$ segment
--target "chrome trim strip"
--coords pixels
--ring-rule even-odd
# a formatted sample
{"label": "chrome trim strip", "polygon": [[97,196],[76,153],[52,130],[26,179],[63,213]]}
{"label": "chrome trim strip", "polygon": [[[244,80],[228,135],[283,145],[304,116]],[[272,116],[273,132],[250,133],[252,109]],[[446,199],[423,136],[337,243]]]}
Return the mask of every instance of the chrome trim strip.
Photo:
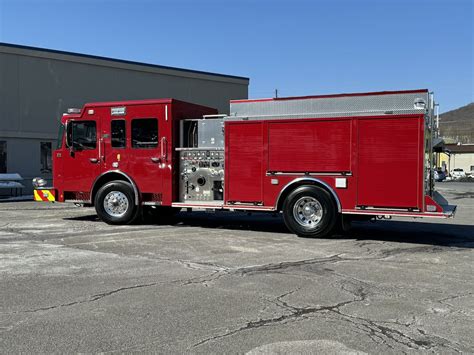
{"label": "chrome trim strip", "polygon": [[403,217],[422,218],[426,217],[431,218],[454,218],[454,213],[439,213],[419,212],[417,213],[413,212],[409,212],[403,213],[403,211],[398,212],[392,211],[373,211],[355,210],[357,211],[351,210],[344,210],[341,214],[358,215],[372,215],[370,216],[388,215],[398,217]]}
{"label": "chrome trim strip", "polygon": [[270,212],[276,209],[272,207],[262,206],[238,205],[233,205],[213,204],[209,204],[187,203],[176,202],[171,205],[172,207],[191,208],[205,209],[228,210],[249,210],[262,211],[266,211]]}
{"label": "chrome trim strip", "polygon": [[160,202],[149,201],[147,202],[143,202],[142,205],[149,206],[160,206],[163,204]]}
{"label": "chrome trim strip", "polygon": [[400,208],[386,207],[382,207],[366,206],[365,208],[359,207],[361,206],[356,206],[356,210],[367,211],[392,211],[411,212],[420,212],[420,209],[416,208],[411,209],[409,208]]}
{"label": "chrome trim strip", "polygon": [[190,202],[174,202],[170,205],[173,207],[181,207],[183,208],[187,207],[206,208],[213,208],[222,209],[224,206],[223,202],[221,203],[212,203],[212,201],[192,201]]}
{"label": "chrome trim strip", "polygon": [[116,173],[125,177],[131,184],[133,188],[135,196],[135,203],[138,207],[140,201],[139,200],[139,192],[137,187],[133,180],[126,174],[123,172],[119,170],[111,170],[104,172],[97,177],[94,182],[92,186],[92,188],[90,192],[91,194],[91,199],[93,195],[93,191],[95,187],[96,182],[102,177],[107,174],[114,173]]}
{"label": "chrome trim strip", "polygon": [[266,172],[266,176],[352,176],[352,172],[346,172],[348,173],[340,172],[314,172],[310,173],[296,172],[273,172],[275,173],[270,172]]}
{"label": "chrome trim strip", "polygon": [[67,199],[69,200],[64,200],[64,203],[78,203],[91,204],[91,201],[89,200],[75,200]]}
{"label": "chrome trim strip", "polygon": [[275,206],[275,210],[277,208],[281,197],[284,192],[285,191],[294,184],[300,182],[306,181],[311,182],[315,182],[324,186],[333,196],[336,202],[339,214],[342,210],[341,204],[339,199],[332,187],[325,182],[319,179],[311,177],[300,177],[302,178],[297,178],[293,180],[283,187],[283,188],[280,192],[277,198]]}
{"label": "chrome trim strip", "polygon": [[222,147],[200,147],[186,148],[178,147],[174,149],[176,150],[174,151],[194,151],[205,150],[220,151],[224,151],[224,148]]}
{"label": "chrome trim strip", "polygon": [[230,210],[244,210],[261,211],[268,212],[275,211],[275,208],[271,207],[264,206],[260,206],[240,205],[225,205],[224,208]]}
{"label": "chrome trim strip", "polygon": [[205,115],[201,116],[205,119],[208,118],[221,118],[229,116],[226,114],[211,114],[209,115]]}

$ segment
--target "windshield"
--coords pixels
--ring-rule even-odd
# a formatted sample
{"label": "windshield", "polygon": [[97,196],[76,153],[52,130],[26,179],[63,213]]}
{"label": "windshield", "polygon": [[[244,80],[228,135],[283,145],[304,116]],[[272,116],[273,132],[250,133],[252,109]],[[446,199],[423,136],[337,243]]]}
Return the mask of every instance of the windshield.
{"label": "windshield", "polygon": [[57,140],[56,149],[61,149],[62,147],[62,143],[64,132],[64,125],[61,123],[59,127],[58,136]]}

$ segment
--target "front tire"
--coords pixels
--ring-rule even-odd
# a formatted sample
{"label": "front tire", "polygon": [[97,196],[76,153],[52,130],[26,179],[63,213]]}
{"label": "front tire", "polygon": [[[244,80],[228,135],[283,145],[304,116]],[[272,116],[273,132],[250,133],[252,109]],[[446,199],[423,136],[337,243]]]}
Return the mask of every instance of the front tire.
{"label": "front tire", "polygon": [[98,215],[101,220],[109,224],[128,224],[133,222],[136,218],[138,214],[137,211],[138,209],[134,200],[134,192],[130,183],[123,181],[112,181],[101,187],[98,191],[95,198],[95,208]]}
{"label": "front tire", "polygon": [[328,192],[316,186],[302,186],[297,188],[288,195],[283,206],[283,216],[285,224],[289,230],[301,237],[318,238],[328,236],[333,231],[337,218],[337,212],[335,202]]}

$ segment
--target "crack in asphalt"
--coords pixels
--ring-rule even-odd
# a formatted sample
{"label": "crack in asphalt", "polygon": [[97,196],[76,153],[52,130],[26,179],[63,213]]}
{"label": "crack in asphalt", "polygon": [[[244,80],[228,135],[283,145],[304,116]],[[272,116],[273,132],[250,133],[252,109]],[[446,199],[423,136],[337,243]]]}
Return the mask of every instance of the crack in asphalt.
{"label": "crack in asphalt", "polygon": [[443,298],[436,301],[436,302],[443,303],[450,305],[450,304],[445,301],[448,301],[453,300],[459,298],[467,297],[473,295],[474,295],[474,292],[470,292],[466,293],[458,295],[454,295]]}
{"label": "crack in asphalt", "polygon": [[[36,312],[53,310],[58,308],[74,306],[80,304],[88,303],[97,301],[105,297],[124,291],[142,288],[155,286],[166,283],[186,282],[186,280],[173,280],[171,281],[162,281],[136,285],[123,287],[118,288],[110,291],[104,292],[90,296],[86,300],[82,300],[45,307],[38,308],[36,309],[12,312],[9,314],[26,313],[36,313]],[[207,262],[196,262],[180,260],[168,259],[160,259],[160,261],[167,261],[179,263],[187,268],[195,270],[203,270],[194,266],[196,265],[220,267],[216,264],[211,263]]]}
{"label": "crack in asphalt", "polygon": [[[332,263],[343,261],[353,260],[351,259],[341,258],[339,253],[331,256],[320,258],[322,257],[292,261],[288,261],[277,263],[273,263],[243,267],[233,269],[219,265],[219,269],[215,269],[214,272],[206,276],[196,277],[188,280],[182,285],[201,284],[207,287],[208,283],[229,275],[237,275],[242,276],[253,275],[261,273],[276,272],[292,268],[296,268],[301,266],[310,265]],[[213,266],[217,266],[216,264],[212,264]]]}
{"label": "crack in asphalt", "polygon": [[[302,287],[299,287],[278,296],[272,300],[266,300],[276,305],[281,309],[285,310],[287,314],[284,314],[270,318],[260,318],[257,320],[249,321],[244,325],[236,329],[214,336],[206,338],[194,344],[192,347],[196,347],[218,339],[226,337],[251,329],[255,329],[266,326],[271,326],[277,324],[284,324],[290,321],[297,321],[301,318],[305,319],[309,316],[315,313],[335,310],[352,303],[363,301],[367,297],[367,293],[361,288],[355,293],[351,291],[352,294],[356,294],[359,296],[354,299],[340,302],[333,305],[326,306],[300,307],[291,305],[282,299],[299,291]],[[301,264],[302,260],[298,263]]]}
{"label": "crack in asphalt", "polygon": [[327,257],[306,259],[298,261],[286,261],[278,263],[273,263],[261,265],[245,267],[237,269],[232,273],[239,274],[242,276],[255,274],[263,272],[279,271],[284,270],[290,268],[298,267],[306,265],[323,264],[328,263],[334,263],[349,260],[349,259],[339,257],[342,254],[336,254]]}
{"label": "crack in asphalt", "polygon": [[399,248],[392,250],[383,250],[378,252],[379,256],[363,257],[354,258],[340,256],[345,253],[336,254],[325,257],[319,257],[294,261],[286,261],[278,263],[272,263],[260,265],[249,266],[232,269],[224,266],[208,263],[207,265],[215,267],[214,272],[208,275],[192,278],[186,281],[183,285],[201,284],[207,287],[209,283],[217,280],[225,276],[234,275],[244,276],[270,272],[279,273],[284,270],[306,266],[320,264],[331,264],[348,261],[381,261],[395,255],[405,252],[411,253],[428,251],[433,253],[445,251],[445,248],[439,247],[416,247],[412,248]]}
{"label": "crack in asphalt", "polygon": [[297,308],[293,306],[291,307],[292,311],[290,314],[286,314],[271,318],[263,319],[261,318],[255,321],[249,321],[243,326],[237,329],[221,334],[204,339],[193,345],[192,347],[196,347],[217,339],[227,337],[246,330],[254,329],[266,326],[270,326],[276,324],[283,324],[287,321],[295,321],[301,317],[305,318],[306,316],[317,312],[328,311],[338,308],[357,301],[358,300],[351,300],[338,303],[334,305],[328,306],[306,307]]}
{"label": "crack in asphalt", "polygon": [[124,291],[154,286],[155,286],[163,282],[154,282],[152,283],[135,285],[126,287],[122,287],[109,291],[89,296],[89,298],[85,300],[76,301],[47,307],[43,307],[35,309],[22,311],[18,312],[12,312],[15,313],[34,313],[42,311],[46,311],[53,310],[58,308],[74,306],[74,305],[93,302],[97,301],[105,297]]}
{"label": "crack in asphalt", "polygon": [[344,301],[331,305],[323,306],[319,305],[310,307],[303,307],[290,304],[282,299],[301,290],[301,286],[292,290],[280,295],[273,299],[265,299],[280,309],[285,313],[268,318],[260,318],[256,320],[248,321],[243,325],[235,329],[203,339],[191,346],[195,348],[210,342],[237,334],[244,331],[257,329],[262,327],[278,325],[305,320],[320,313],[329,313],[334,315],[339,319],[348,322],[353,326],[365,333],[368,337],[374,341],[379,340],[381,344],[386,346],[391,349],[395,349],[389,341],[402,345],[412,350],[428,350],[438,347],[445,347],[457,352],[462,352],[451,344],[448,340],[438,336],[432,335],[421,329],[417,328],[418,333],[422,335],[422,339],[412,336],[392,327],[387,326],[386,324],[391,324],[404,327],[409,329],[415,323],[415,315],[411,322],[403,323],[396,321],[376,321],[366,318],[345,313],[341,309],[351,304],[365,301],[370,294],[366,289],[367,282],[358,283],[352,280],[342,285],[343,290],[353,295],[353,299]]}

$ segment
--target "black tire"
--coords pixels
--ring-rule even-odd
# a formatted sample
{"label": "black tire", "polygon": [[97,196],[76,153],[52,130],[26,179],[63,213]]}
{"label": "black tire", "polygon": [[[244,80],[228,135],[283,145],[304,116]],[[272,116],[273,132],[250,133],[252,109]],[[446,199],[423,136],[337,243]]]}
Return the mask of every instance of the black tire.
{"label": "black tire", "polygon": [[[95,197],[95,208],[98,215],[101,220],[109,224],[117,225],[122,224],[130,224],[137,218],[139,210],[135,203],[135,195],[131,184],[124,181],[113,181],[106,184],[99,189]],[[120,205],[115,206],[115,202]],[[106,203],[103,202],[107,199]],[[114,201],[113,198],[117,198]],[[113,213],[114,210],[117,213]]]}
{"label": "black tire", "polygon": [[336,223],[338,216],[335,202],[330,194],[325,190],[316,186],[309,186],[305,185],[297,188],[288,195],[283,206],[283,216],[285,224],[289,230],[301,237],[316,238],[325,237],[330,235]]}

